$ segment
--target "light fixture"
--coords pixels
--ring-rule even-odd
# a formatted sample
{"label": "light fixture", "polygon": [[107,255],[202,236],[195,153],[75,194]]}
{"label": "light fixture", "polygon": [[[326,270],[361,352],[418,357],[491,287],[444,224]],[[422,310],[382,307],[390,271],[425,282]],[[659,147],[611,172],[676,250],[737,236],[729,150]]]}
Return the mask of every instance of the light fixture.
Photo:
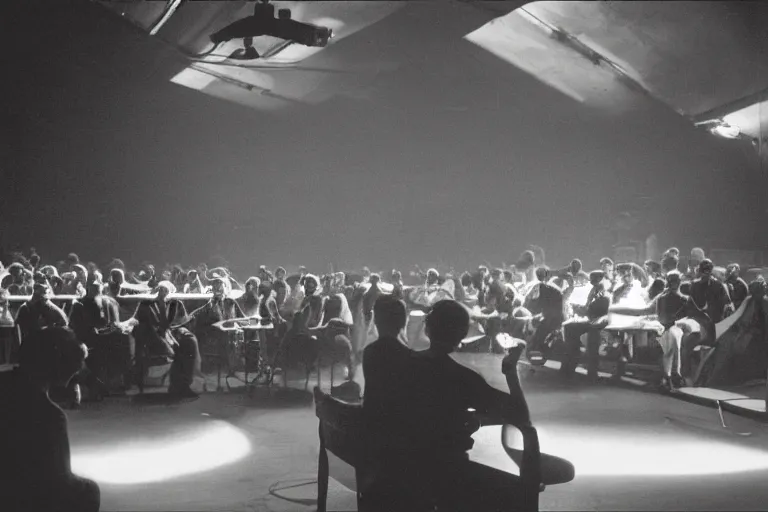
{"label": "light fixture", "polygon": [[741,134],[740,128],[738,126],[729,124],[721,121],[710,128],[710,132],[721,137],[731,139],[737,139]]}

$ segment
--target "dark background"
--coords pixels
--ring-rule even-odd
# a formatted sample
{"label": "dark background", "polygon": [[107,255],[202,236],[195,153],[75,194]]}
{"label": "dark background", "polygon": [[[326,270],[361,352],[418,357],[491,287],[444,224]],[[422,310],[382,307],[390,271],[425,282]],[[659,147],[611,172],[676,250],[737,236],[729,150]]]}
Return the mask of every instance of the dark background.
{"label": "dark background", "polygon": [[698,131],[668,107],[644,97],[620,115],[583,106],[464,40],[443,41],[438,28],[425,23],[421,31],[389,29],[390,41],[377,42],[364,29],[339,44],[368,44],[375,51],[387,51],[386,44],[421,45],[420,58],[401,63],[397,71],[380,75],[369,100],[340,96],[319,106],[301,106],[270,114],[247,109],[168,82],[186,64],[169,49],[95,4],[63,1],[44,4],[24,3],[2,7],[4,132],[1,163],[0,243],[4,250],[36,248],[46,262],[63,258],[68,251],[103,264],[115,256],[134,264],[144,260],[193,264],[220,253],[242,272],[252,272],[260,264],[306,265],[324,271],[330,262],[344,268],[426,265],[446,262],[460,268],[484,261],[512,263],[531,242],[546,248],[548,263],[559,265],[578,255],[591,269],[616,239],[610,229],[620,211],[636,210],[640,235],[657,232],[661,245],[764,249],[765,187],[753,148]]}

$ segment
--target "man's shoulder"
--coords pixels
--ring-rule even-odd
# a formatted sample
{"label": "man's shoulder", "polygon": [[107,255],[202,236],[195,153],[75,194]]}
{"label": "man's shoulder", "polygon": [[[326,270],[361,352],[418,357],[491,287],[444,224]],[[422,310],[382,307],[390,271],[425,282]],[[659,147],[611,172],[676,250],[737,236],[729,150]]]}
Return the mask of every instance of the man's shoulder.
{"label": "man's shoulder", "polygon": [[376,340],[364,348],[364,356],[367,354],[394,353],[407,355],[412,353],[411,349],[397,339],[396,338],[382,337]]}

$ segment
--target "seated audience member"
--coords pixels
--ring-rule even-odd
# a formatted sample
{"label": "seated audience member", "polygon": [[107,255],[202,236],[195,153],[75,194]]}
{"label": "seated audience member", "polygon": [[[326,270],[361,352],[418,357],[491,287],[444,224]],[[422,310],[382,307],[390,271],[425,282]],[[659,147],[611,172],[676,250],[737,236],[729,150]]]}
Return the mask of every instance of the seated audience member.
{"label": "seated audience member", "polygon": [[211,281],[213,297],[204,305],[191,313],[190,317],[194,322],[194,331],[201,344],[210,347],[215,347],[215,351],[220,355],[222,361],[226,361],[229,366],[229,371],[233,370],[239,356],[229,342],[229,333],[215,324],[223,321],[244,318],[245,315],[237,301],[228,296],[231,292],[229,279],[225,277],[214,277]]}
{"label": "seated audience member", "polygon": [[189,320],[186,310],[182,302],[176,299],[169,299],[168,295],[175,292],[175,287],[169,282],[159,282],[157,289],[157,297],[153,300],[142,301],[138,306],[134,317],[137,323],[133,331],[137,346],[143,357],[145,350],[149,355],[173,358],[170,373],[170,384],[168,392],[173,398],[198,397],[191,388],[196,371],[200,366],[200,358],[197,337],[184,326]]}
{"label": "seated audience member", "polygon": [[259,267],[258,277],[260,280],[260,282],[267,282],[271,283],[274,279],[274,277],[270,271],[266,268],[267,267],[263,265]]}
{"label": "seated audience member", "polygon": [[404,405],[403,400],[407,397],[395,395],[400,389],[392,385],[406,364],[412,352],[402,340],[408,314],[404,302],[392,296],[384,295],[378,298],[374,306],[373,317],[380,337],[363,349],[363,371],[366,383],[364,393],[366,411],[371,417],[384,422],[394,423],[396,418],[386,416],[396,414],[397,408]]}
{"label": "seated audience member", "polygon": [[644,264],[645,270],[650,279],[654,279],[662,276],[662,266],[659,262],[652,260],[646,260]]}
{"label": "seated audience member", "polygon": [[10,277],[9,282],[4,282],[4,287],[8,290],[10,295],[24,295],[25,277],[25,270],[22,264],[17,262],[15,262],[10,264],[7,271]]}
{"label": "seated audience member", "polygon": [[278,267],[275,271],[275,276],[272,285],[272,289],[275,293],[275,299],[278,306],[282,311],[286,304],[286,301],[289,295],[289,288],[286,279],[286,270],[282,267]]}
{"label": "seated audience member", "polygon": [[82,380],[90,389],[98,394],[108,392],[108,386],[104,384],[109,382],[111,377],[117,377],[121,379],[120,387],[124,390],[129,389],[131,385],[130,373],[132,369],[135,350],[134,340],[131,335],[124,332],[120,323],[119,306],[115,300],[102,294],[103,284],[99,281],[93,281],[87,285],[86,296],[74,302],[70,316],[70,325],[80,341],[88,347],[90,356],[87,365],[87,373]]}
{"label": "seated audience member", "polygon": [[266,348],[265,360],[271,363],[274,359],[279,343],[286,331],[286,320],[282,318],[275,298],[276,294],[271,288],[269,282],[262,282],[259,286],[258,291],[258,295],[260,299],[259,310],[259,314],[262,324],[271,324],[273,328],[265,332],[265,337],[264,344]]}
{"label": "seated audience member", "polygon": [[238,300],[244,316],[249,317],[259,316],[260,297],[259,290],[262,281],[257,277],[252,276],[247,279],[245,283],[245,292]]}
{"label": "seated audience member", "polygon": [[703,332],[711,322],[707,315],[699,309],[690,297],[679,292],[683,276],[677,271],[667,273],[667,287],[651,304],[644,308],[627,308],[612,306],[610,311],[615,313],[629,315],[641,315],[656,314],[664,329],[660,342],[663,352],[662,366],[664,374],[661,385],[663,389],[668,390],[681,386],[684,381],[683,377],[686,354],[681,351],[684,336],[689,329],[685,322],[679,323],[683,319],[690,319],[700,324]]}
{"label": "seated audience member", "polygon": [[599,264],[601,269],[605,275],[605,280],[604,287],[605,291],[612,294],[616,285],[616,276],[614,272],[614,263],[612,259],[607,257],[605,257],[600,260]]}
{"label": "seated audience member", "polygon": [[437,506],[437,510],[456,511],[506,509],[520,500],[519,477],[470,461],[467,453],[473,446],[472,434],[481,426],[475,413],[515,425],[530,424],[529,412],[517,375],[517,364],[523,345],[512,348],[501,364],[511,393],[500,391],[487,384],[481,376],[450,358],[468,332],[469,315],[465,307],[452,300],[443,300],[435,304],[426,318],[426,333],[430,340],[430,349],[413,354],[397,344],[396,331],[403,323],[403,309],[391,305],[392,320],[381,322],[387,336],[386,341],[367,353],[366,391],[363,408],[378,423],[373,435],[374,473],[363,496],[378,505],[395,505],[391,510],[412,510],[402,506]]}
{"label": "seated audience member", "polygon": [[579,316],[586,317],[586,320],[568,322],[563,325],[564,337],[566,348],[566,356],[560,371],[567,375],[572,374],[576,368],[581,354],[581,336],[587,333],[587,349],[586,353],[588,377],[595,379],[598,375],[600,333],[608,324],[608,309],[610,305],[610,300],[604,289],[604,273],[600,271],[593,271],[589,275],[592,286],[585,306],[574,306],[574,312]]}
{"label": "seated audience member", "polygon": [[379,284],[381,280],[379,274],[373,274],[368,277],[370,285],[363,296],[363,312],[365,323],[366,333],[369,333],[372,327],[374,305],[383,292],[381,290]]}
{"label": "seated audience member", "polygon": [[715,278],[712,273],[714,266],[711,260],[707,259],[703,259],[699,264],[698,269],[698,277],[691,283],[690,290],[690,296],[699,308],[706,312],[712,322],[716,324],[726,317],[733,311],[733,304],[729,295],[726,285]]}
{"label": "seated audience member", "polygon": [[616,283],[612,295],[612,304],[639,304],[645,301],[647,295],[644,291],[641,284],[635,277],[633,264],[625,264],[616,265],[616,272],[620,278],[620,282]]}
{"label": "seated audience member", "polygon": [[547,283],[549,279],[549,268],[540,266],[536,271],[536,276],[539,281],[526,297],[524,306],[533,316],[532,325],[535,330],[529,340],[528,354],[536,360],[544,349],[544,342],[550,333],[560,328],[564,319],[564,300],[562,291],[556,287]]}
{"label": "seated audience member", "polygon": [[73,375],[81,369],[88,351],[68,328],[52,327],[33,332],[24,342],[19,353],[19,367],[13,371],[0,374],[0,380],[3,391],[0,395],[0,454],[0,472],[3,476],[3,492],[1,509],[5,512],[30,512],[35,511],[58,512],[97,512],[100,507],[100,491],[97,483],[72,474],[66,414],[48,396],[51,387],[67,386]]}
{"label": "seated audience member", "polygon": [[12,354],[16,345],[14,333],[14,320],[9,307],[9,295],[8,291],[4,289],[0,289],[0,355],[0,364],[8,364],[12,363]]}
{"label": "seated audience member", "polygon": [[667,273],[678,270],[679,260],[677,256],[669,254],[662,258],[661,267],[661,274],[665,277]]}
{"label": "seated audience member", "polygon": [[583,265],[580,259],[577,258],[572,260],[569,267],[569,271],[573,277],[576,286],[581,286],[586,284],[590,282],[590,278],[588,274],[583,270]]}
{"label": "seated audience member", "polygon": [[19,331],[19,339],[23,342],[31,334],[45,327],[66,327],[68,323],[65,313],[50,300],[50,288],[45,284],[35,284],[32,297],[19,308],[16,318],[16,325]]}
{"label": "seated audience member", "polygon": [[324,299],[319,293],[319,279],[310,273],[300,279],[295,288],[301,288],[301,293],[293,299],[297,301],[299,296],[303,297],[297,310],[293,317],[292,326],[287,330],[276,355],[275,366],[282,368],[289,367],[296,363],[300,363],[309,368],[313,366],[319,353],[319,348],[316,337],[312,331],[323,324]]}
{"label": "seated audience member", "polygon": [[737,310],[741,305],[749,294],[749,289],[747,284],[740,276],[740,266],[735,263],[730,263],[726,269],[726,278],[725,283],[728,289],[733,304],[734,310]]}
{"label": "seated audience member", "polygon": [[706,258],[705,254],[702,248],[694,247],[691,251],[685,275],[685,281],[694,281],[698,276],[698,271],[700,263],[704,261]]}
{"label": "seated audience member", "polygon": [[200,278],[197,270],[191,269],[187,274],[186,282],[183,288],[183,293],[188,294],[201,294],[205,292],[204,286]]}

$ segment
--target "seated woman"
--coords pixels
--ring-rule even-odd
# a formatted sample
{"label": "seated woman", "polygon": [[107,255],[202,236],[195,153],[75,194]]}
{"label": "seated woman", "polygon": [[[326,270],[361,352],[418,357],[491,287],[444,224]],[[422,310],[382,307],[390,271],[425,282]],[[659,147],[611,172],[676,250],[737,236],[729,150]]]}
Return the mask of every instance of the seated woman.
{"label": "seated woman", "polygon": [[2,510],[9,512],[43,511],[56,512],[74,511],[97,512],[100,507],[100,490],[95,482],[80,477],[72,473],[66,414],[49,398],[49,390],[54,386],[66,387],[74,374],[80,370],[87,356],[87,350],[69,328],[51,327],[36,332],[26,339],[20,350],[19,366],[16,370],[0,374],[0,382],[3,392],[0,396],[0,408],[3,412],[0,421],[0,472],[3,476]]}

